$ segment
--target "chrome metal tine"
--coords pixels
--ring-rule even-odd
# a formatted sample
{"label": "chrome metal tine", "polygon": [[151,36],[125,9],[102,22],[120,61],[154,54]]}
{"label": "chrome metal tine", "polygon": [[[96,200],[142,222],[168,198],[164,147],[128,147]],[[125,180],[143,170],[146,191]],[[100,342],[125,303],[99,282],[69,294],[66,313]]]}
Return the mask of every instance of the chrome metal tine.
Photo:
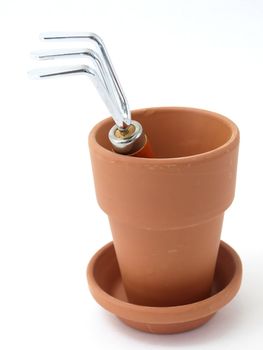
{"label": "chrome metal tine", "polygon": [[35,79],[48,78],[56,76],[66,75],[75,74],[83,74],[85,73],[93,77],[94,77],[96,76],[96,72],[91,68],[85,65],[78,65],[76,66],[56,67],[36,69],[34,69],[28,72],[29,77]]}
{"label": "chrome metal tine", "polygon": [[97,53],[92,50],[88,49],[55,49],[53,50],[44,50],[32,52],[31,54],[34,58],[42,61],[43,60],[50,60],[60,58],[58,59],[71,58],[76,58],[80,56],[87,57],[91,58],[93,63],[94,61],[98,69],[101,79],[104,81],[105,87],[107,90],[109,89],[107,85],[104,77],[105,75],[104,68]]}
{"label": "chrome metal tine", "polygon": [[122,115],[117,105],[116,106],[115,98],[112,91],[111,83],[109,82],[108,75],[107,71],[105,70],[105,66],[102,62],[98,54],[94,51],[90,49],[56,49],[48,51],[37,51],[32,53],[32,56],[40,60],[48,60],[60,58],[62,59],[69,58],[87,57],[90,58],[92,63],[95,63],[97,70],[97,72],[101,80],[108,95],[108,99],[113,100],[111,104],[113,107],[112,113],[114,114],[112,116],[116,124],[117,124],[120,119],[122,119]]}
{"label": "chrome metal tine", "polygon": [[59,40],[57,41],[66,40],[89,40],[95,42],[100,51],[103,60],[101,61],[106,69],[108,74],[107,74],[106,78],[111,87],[111,90],[119,107],[121,114],[121,119],[118,118],[115,122],[120,129],[124,129],[128,125],[130,125],[131,121],[131,116],[127,100],[125,96],[112,64],[105,46],[101,38],[97,34],[93,33],[57,33],[45,33],[41,34],[41,38],[45,40]]}
{"label": "chrome metal tine", "polygon": [[90,67],[86,65],[79,65],[75,66],[55,67],[50,68],[35,69],[28,72],[29,77],[34,79],[49,78],[60,76],[71,75],[86,74],[90,77],[98,92],[111,114],[115,113],[115,108],[112,101],[109,96],[101,79],[96,71]]}

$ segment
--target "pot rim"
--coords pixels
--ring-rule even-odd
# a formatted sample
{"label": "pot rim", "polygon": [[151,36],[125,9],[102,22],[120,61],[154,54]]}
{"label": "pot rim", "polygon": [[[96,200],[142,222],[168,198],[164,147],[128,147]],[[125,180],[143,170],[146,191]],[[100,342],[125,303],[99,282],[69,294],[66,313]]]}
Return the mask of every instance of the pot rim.
{"label": "pot rim", "polygon": [[184,164],[185,163],[202,161],[205,159],[209,159],[217,157],[231,150],[239,143],[239,139],[240,135],[239,130],[237,126],[233,121],[226,117],[218,113],[203,109],[196,108],[190,107],[172,107],[167,106],[163,107],[153,107],[137,109],[132,111],[132,113],[142,113],[145,111],[152,111],[156,110],[163,111],[169,110],[195,112],[201,112],[219,120],[228,126],[232,131],[230,138],[222,145],[212,150],[205,152],[187,156],[180,157],[158,158],[151,158],[133,157],[116,153],[112,151],[105,148],[98,143],[96,136],[99,129],[106,123],[113,120],[111,117],[105,119],[96,124],[92,129],[89,134],[89,145],[93,147],[101,156],[106,157],[113,157],[119,161],[133,163],[134,165],[139,164],[137,165],[148,163],[150,166],[152,163],[162,165],[170,165],[175,163],[175,162]]}

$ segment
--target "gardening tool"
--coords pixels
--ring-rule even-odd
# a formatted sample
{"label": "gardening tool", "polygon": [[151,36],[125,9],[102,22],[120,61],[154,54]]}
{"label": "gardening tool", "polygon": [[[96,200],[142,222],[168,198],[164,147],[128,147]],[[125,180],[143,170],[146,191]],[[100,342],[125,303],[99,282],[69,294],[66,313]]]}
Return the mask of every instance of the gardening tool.
{"label": "gardening tool", "polygon": [[33,57],[42,60],[62,58],[85,57],[89,59],[94,67],[90,67],[88,64],[82,65],[50,68],[33,70],[29,73],[32,78],[44,78],[58,76],[77,74],[87,74],[93,82],[106,106],[111,114],[115,124],[109,131],[108,137],[112,145],[113,150],[118,153],[131,155],[141,157],[152,157],[152,152],[150,146],[141,124],[137,121],[131,119],[131,115],[127,100],[122,89],[113,67],[105,46],[101,38],[97,35],[93,33],[49,33],[41,35],[41,38],[47,41],[62,40],[88,40],[96,44],[98,52],[88,48],[80,49],[63,49],[33,52]]}

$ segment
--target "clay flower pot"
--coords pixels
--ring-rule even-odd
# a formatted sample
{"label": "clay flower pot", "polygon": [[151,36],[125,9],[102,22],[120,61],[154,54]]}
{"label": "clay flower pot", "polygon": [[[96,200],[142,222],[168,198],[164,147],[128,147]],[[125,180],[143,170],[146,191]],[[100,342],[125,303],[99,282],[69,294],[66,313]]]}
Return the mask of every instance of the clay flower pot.
{"label": "clay flower pot", "polygon": [[113,153],[108,138],[108,132],[113,125],[111,118],[107,119],[96,125],[90,134],[89,143],[95,185],[98,203],[109,217],[117,260],[119,265],[122,280],[129,303],[154,307],[165,307],[183,305],[198,302],[210,296],[217,261],[221,231],[225,210],[229,207],[234,197],[239,140],[239,130],[232,121],[216,113],[190,108],[151,108],[134,111],[132,117],[140,122],[149,138],[155,158],[137,158]]}
{"label": "clay flower pot", "polygon": [[89,142],[96,192],[99,204],[109,217],[116,252],[124,285],[129,301],[136,304],[152,306],[170,306],[188,304],[208,297],[211,289],[220,241],[221,229],[225,210],[229,207],[234,197],[239,139],[239,133],[235,124],[223,116],[207,111],[188,108],[153,108],[139,110],[132,113],[133,118],[141,123],[150,140],[155,158],[137,158],[113,153],[107,135],[113,120],[107,119],[98,124],[90,133]]}

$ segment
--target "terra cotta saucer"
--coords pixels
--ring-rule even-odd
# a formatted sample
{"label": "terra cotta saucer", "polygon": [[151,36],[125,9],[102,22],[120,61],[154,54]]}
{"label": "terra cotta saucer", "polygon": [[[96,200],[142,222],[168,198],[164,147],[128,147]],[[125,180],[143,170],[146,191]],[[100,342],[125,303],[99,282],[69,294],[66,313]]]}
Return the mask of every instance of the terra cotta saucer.
{"label": "terra cotta saucer", "polygon": [[142,331],[153,333],[177,333],[187,331],[200,326],[207,322],[216,312],[233,299],[240,287],[242,272],[242,265],[238,254],[228,245],[221,240],[211,296],[196,303],[177,306],[161,307],[154,307],[132,304],[128,302],[124,289],[116,256],[113,243],[109,243],[99,250],[92,258],[88,266],[87,274],[90,291],[97,302],[104,308],[119,317],[123,322],[132,327]]}

